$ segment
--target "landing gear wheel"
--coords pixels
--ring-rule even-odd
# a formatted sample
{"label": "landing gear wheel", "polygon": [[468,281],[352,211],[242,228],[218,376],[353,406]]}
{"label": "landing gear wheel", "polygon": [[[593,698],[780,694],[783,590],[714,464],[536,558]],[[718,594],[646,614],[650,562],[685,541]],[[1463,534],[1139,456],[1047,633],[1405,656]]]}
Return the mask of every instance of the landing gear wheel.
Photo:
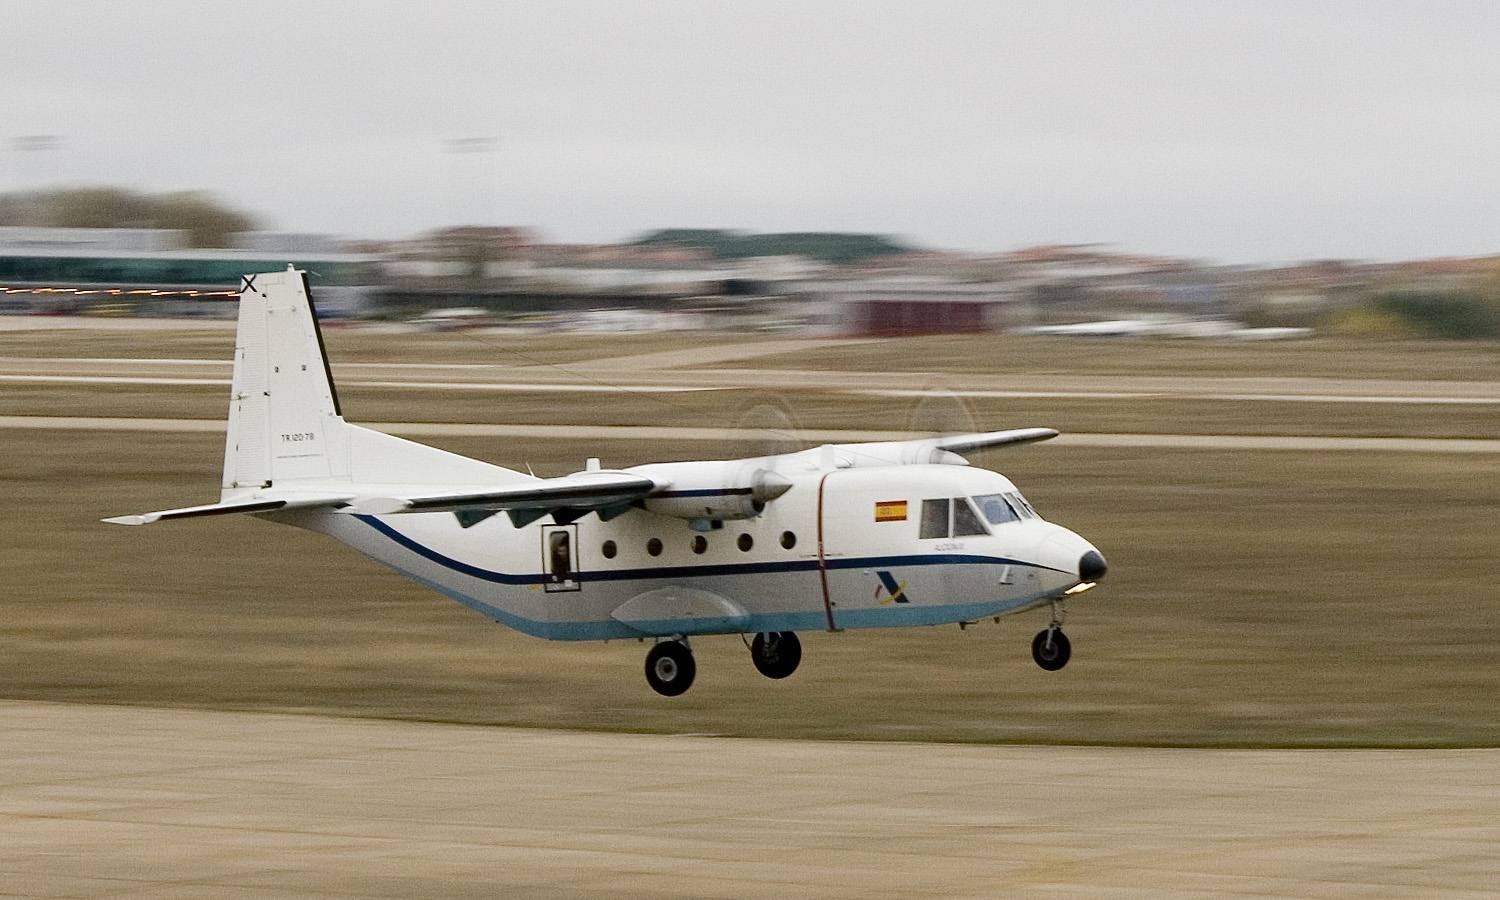
{"label": "landing gear wheel", "polygon": [[691,650],[684,644],[678,641],[665,641],[655,645],[647,655],[645,665],[646,678],[653,690],[665,696],[676,696],[685,692],[693,683],[696,667]]}
{"label": "landing gear wheel", "polygon": [[1032,643],[1032,654],[1035,661],[1043,670],[1056,671],[1062,669],[1070,659],[1071,651],[1070,641],[1060,628],[1045,628],[1037,634]]}
{"label": "landing gear wheel", "polygon": [[790,676],[798,667],[802,654],[800,641],[794,632],[781,632],[757,633],[753,639],[750,648],[752,660],[757,670],[764,676],[774,679],[781,679]]}

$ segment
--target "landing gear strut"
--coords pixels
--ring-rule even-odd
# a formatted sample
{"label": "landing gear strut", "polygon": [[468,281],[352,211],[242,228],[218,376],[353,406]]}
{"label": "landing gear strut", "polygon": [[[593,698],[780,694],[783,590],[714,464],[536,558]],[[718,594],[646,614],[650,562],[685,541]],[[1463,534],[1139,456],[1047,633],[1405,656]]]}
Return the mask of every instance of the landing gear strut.
{"label": "landing gear strut", "polygon": [[1070,641],[1062,631],[1065,609],[1061,601],[1052,601],[1053,616],[1049,626],[1038,633],[1034,638],[1032,644],[1032,656],[1038,666],[1047,671],[1056,671],[1062,669],[1070,659],[1071,653]]}
{"label": "landing gear strut", "polygon": [[781,679],[790,676],[798,667],[802,654],[800,641],[794,632],[779,632],[757,633],[751,643],[750,648],[752,660],[757,670],[764,676],[774,679]]}
{"label": "landing gear strut", "polygon": [[645,669],[647,681],[656,692],[665,696],[677,696],[685,692],[693,683],[696,667],[693,655],[686,643],[675,640],[659,642],[650,650],[646,658]]}

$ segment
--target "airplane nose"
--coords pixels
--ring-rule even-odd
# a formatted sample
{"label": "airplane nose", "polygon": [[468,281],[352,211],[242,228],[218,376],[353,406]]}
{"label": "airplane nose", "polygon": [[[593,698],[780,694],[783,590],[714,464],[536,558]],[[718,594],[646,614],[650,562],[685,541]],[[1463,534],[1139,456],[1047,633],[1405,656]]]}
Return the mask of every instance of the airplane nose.
{"label": "airplane nose", "polygon": [[1089,550],[1079,559],[1079,577],[1085,582],[1098,582],[1104,577],[1108,569],[1107,560],[1096,550]]}

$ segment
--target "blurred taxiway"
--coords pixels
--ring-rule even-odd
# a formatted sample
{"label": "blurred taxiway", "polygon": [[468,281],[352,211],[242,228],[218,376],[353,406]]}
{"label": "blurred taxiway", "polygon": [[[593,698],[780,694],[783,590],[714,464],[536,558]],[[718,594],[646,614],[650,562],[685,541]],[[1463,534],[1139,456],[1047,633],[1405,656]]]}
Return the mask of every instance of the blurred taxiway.
{"label": "blurred taxiway", "polygon": [[535,896],[558,897],[994,897],[1022,890],[1061,896],[1488,896],[1500,878],[1500,750],[1256,751],[816,742],[540,731],[284,715],[0,701],[0,894],[39,897]]}

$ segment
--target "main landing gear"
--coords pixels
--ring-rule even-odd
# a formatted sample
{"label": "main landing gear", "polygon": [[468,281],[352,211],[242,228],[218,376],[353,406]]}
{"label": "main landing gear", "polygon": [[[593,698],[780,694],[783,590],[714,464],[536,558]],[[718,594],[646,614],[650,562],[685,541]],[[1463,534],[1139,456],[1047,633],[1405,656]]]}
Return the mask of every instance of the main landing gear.
{"label": "main landing gear", "polygon": [[677,696],[685,692],[692,684],[695,676],[696,666],[691,650],[684,641],[670,640],[655,644],[646,656],[645,669],[647,681],[656,692],[665,696]]}
{"label": "main landing gear", "polygon": [[[690,688],[695,678],[696,666],[692,652],[685,638],[658,641],[648,652],[645,663],[645,672],[648,683],[656,692],[665,696],[679,696]],[[760,674],[773,679],[783,679],[793,674],[800,664],[802,653],[800,641],[795,632],[780,632],[758,633],[748,645],[753,663]]]}
{"label": "main landing gear", "polygon": [[781,632],[757,633],[749,646],[753,664],[762,675],[772,679],[782,679],[791,675],[798,667],[802,654],[800,641],[794,632]]}
{"label": "main landing gear", "polygon": [[1032,641],[1032,656],[1038,666],[1047,671],[1056,671],[1062,669],[1071,657],[1071,643],[1062,631],[1065,609],[1060,601],[1053,601],[1053,618],[1048,627],[1039,632]]}

